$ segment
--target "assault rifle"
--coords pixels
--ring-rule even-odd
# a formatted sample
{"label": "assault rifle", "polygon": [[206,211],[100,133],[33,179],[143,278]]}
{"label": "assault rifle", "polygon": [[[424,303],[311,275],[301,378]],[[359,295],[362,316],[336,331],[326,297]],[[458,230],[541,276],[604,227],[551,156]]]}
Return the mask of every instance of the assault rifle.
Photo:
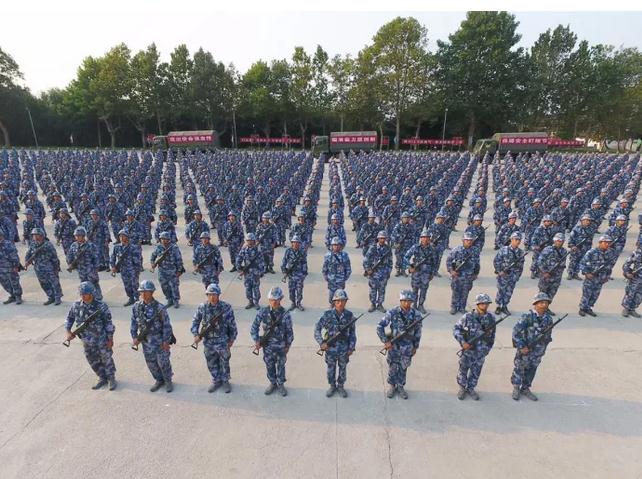
{"label": "assault rifle", "polygon": [[[553,328],[568,316],[568,314],[565,314],[557,320],[552,324],[545,329],[541,334],[536,337],[533,341],[526,345],[530,352],[531,349],[538,344],[551,332]],[[513,345],[515,348],[516,346],[514,343]]]}
{"label": "assault rifle", "polygon": [[365,270],[364,272],[364,276],[367,277],[372,276],[377,269],[378,269],[392,252],[392,249],[389,248],[387,252],[378,260],[373,264],[371,268]]}
{"label": "assault rifle", "polygon": [[191,273],[195,275],[196,275],[199,270],[207,263],[210,258],[216,251],[217,250],[213,247],[209,253],[196,265],[195,270]]}
{"label": "assault rifle", "polygon": [[281,280],[282,283],[286,283],[287,280],[294,271],[294,270],[300,261],[300,260],[303,256],[302,252],[301,251],[298,255],[297,254],[291,263],[290,268],[286,268],[284,275]]}
{"label": "assault rifle", "polygon": [[[162,307],[159,307],[154,317],[149,320],[144,322],[144,326],[139,329],[136,339],[140,342],[142,342],[146,340],[150,332],[152,327],[153,321],[160,317],[163,311]],[[139,309],[139,316],[143,317],[143,308],[142,305]],[[138,351],[138,345],[132,345],[131,349]],[[175,339],[172,334],[172,340],[170,340],[170,343],[175,342]]]}
{"label": "assault rifle", "polygon": [[[358,316],[354,318],[344,326],[340,328],[338,332],[321,343],[325,344],[329,347],[333,346],[343,335],[346,331],[356,323],[356,321],[364,315],[363,313]],[[319,349],[316,353],[317,355],[322,356],[324,355],[324,349]]]}
{"label": "assault rifle", "polygon": [[118,256],[114,266],[114,268],[116,271],[111,273],[112,277],[116,277],[116,273],[119,273],[121,269],[122,263],[124,259],[129,252],[130,248],[129,244],[121,250],[121,254]]}
{"label": "assault rifle", "polygon": [[156,261],[152,263],[152,270],[159,266],[164,261],[166,257],[174,246],[176,246],[174,244],[170,244],[170,246],[163,251],[156,259]]}
{"label": "assault rifle", "polygon": [[[97,309],[96,311],[86,318],[84,322],[77,326],[71,333],[73,337],[77,337],[82,339],[82,336],[89,325],[101,314],[101,310]],[[65,340],[62,344],[66,347],[70,347],[70,340]]]}
{"label": "assault rifle", "polygon": [[[205,338],[209,333],[218,327],[219,318],[223,316],[223,311],[222,311],[216,315],[208,321],[207,325],[202,326],[200,332],[196,335],[201,339]],[[195,341],[191,346],[194,350],[198,350],[198,342]]]}
{"label": "assault rifle", "polygon": [[[405,328],[395,336],[391,338],[389,342],[393,344],[397,342],[404,337],[418,325],[427,317],[431,314],[429,313],[422,317],[412,322]],[[379,352],[383,355],[387,355],[387,350],[384,346]]]}
{"label": "assault rifle", "polygon": [[252,352],[255,355],[259,356],[259,350],[266,345],[269,340],[274,333],[279,322],[279,320],[273,310],[270,310],[269,315],[270,313],[271,320],[263,336],[259,336],[258,346],[256,346]]}
{"label": "assault rifle", "polygon": [[245,267],[241,267],[240,270],[240,274],[239,274],[237,279],[242,279],[243,276],[247,274],[247,273],[251,268],[254,264],[257,259],[262,253],[257,248],[257,252],[252,260]]}
{"label": "assault rifle", "polygon": [[75,258],[74,259],[69,265],[67,269],[68,272],[71,272],[76,269],[80,260],[84,255],[84,251],[87,243],[83,243],[78,247]]}
{"label": "assault rifle", "polygon": [[[510,316],[510,314],[507,314],[496,321],[495,321],[493,325],[488,328],[483,330],[483,332],[478,335],[470,340],[471,341],[466,341],[469,345],[473,346],[494,329],[497,328],[495,327]],[[461,357],[466,349],[462,348],[457,352],[457,356]]]}

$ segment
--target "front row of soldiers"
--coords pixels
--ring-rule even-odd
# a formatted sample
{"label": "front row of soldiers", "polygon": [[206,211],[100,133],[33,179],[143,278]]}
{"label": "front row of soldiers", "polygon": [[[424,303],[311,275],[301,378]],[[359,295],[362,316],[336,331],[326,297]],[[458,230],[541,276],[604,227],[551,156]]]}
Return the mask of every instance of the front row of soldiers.
{"label": "front row of soldiers", "polygon": [[[117,386],[113,353],[115,327],[107,304],[96,298],[96,289],[90,281],[79,284],[80,300],[73,303],[66,320],[66,347],[76,336],[82,340],[86,360],[99,379],[92,389],[107,387],[113,391]],[[131,323],[132,350],[142,347],[146,364],[155,382],[150,389],[153,393],[163,387],[168,393],[173,390],[171,358],[171,346],[176,343],[166,306],[154,299],[155,284],[146,279],[137,287],[141,297],[132,306]],[[226,393],[231,392],[230,377],[230,360],[232,348],[238,333],[234,312],[230,304],[220,299],[220,287],[213,283],[206,288],[207,301],[198,305],[191,327],[194,350],[203,341],[206,365],[211,375],[210,394],[221,388]],[[388,366],[388,399],[397,394],[403,399],[409,398],[405,388],[407,371],[420,345],[424,317],[413,305],[415,298],[413,291],[405,290],[400,293],[399,305],[387,311],[377,326],[377,334],[382,343]],[[337,289],[332,296],[332,307],[323,313],[314,328],[314,337],[320,348],[317,353],[325,357],[329,387],[325,395],[346,397],[347,365],[356,347],[356,323],[359,318],[346,308],[348,296],[344,289]],[[253,353],[258,355],[262,349],[269,384],[264,394],[269,395],[276,391],[282,396],[288,395],[285,386],[287,356],[294,338],[291,314],[281,304],[284,294],[280,287],[269,290],[268,306],[260,308],[251,326],[250,334],[254,345]],[[476,400],[480,399],[475,389],[486,357],[494,345],[496,327],[505,317],[498,320],[488,310],[491,300],[487,293],[476,296],[476,308],[462,316],[454,327],[453,335],[461,347],[457,382],[460,387],[457,397],[462,401],[467,395]],[[540,291],[533,300],[533,309],[522,315],[513,328],[513,344],[517,348],[511,380],[514,387],[513,399],[518,400],[521,395],[537,401],[530,388],[538,366],[551,340],[551,332],[554,325],[548,307],[552,298]]]}

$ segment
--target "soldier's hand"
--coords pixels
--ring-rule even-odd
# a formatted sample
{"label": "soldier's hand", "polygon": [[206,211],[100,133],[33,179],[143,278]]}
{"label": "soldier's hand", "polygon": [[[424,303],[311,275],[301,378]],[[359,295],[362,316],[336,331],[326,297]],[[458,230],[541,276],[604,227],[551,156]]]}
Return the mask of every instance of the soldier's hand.
{"label": "soldier's hand", "polygon": [[411,356],[414,356],[416,354],[417,348],[413,348],[411,354]]}
{"label": "soldier's hand", "polygon": [[19,273],[20,269],[19,267],[15,267],[14,269],[13,267],[13,272],[18,273]]}
{"label": "soldier's hand", "polygon": [[471,349],[472,347],[472,345],[466,342],[464,342],[462,346],[462,349],[467,350]]}
{"label": "soldier's hand", "polygon": [[585,275],[586,279],[592,279],[594,278],[594,274],[590,273],[586,273]]}
{"label": "soldier's hand", "polygon": [[542,276],[547,279],[551,277],[551,274],[546,272],[545,272],[541,274],[543,275]]}
{"label": "soldier's hand", "polygon": [[349,350],[347,353],[347,355],[348,357],[352,355],[354,351],[355,350]]}
{"label": "soldier's hand", "polygon": [[170,346],[169,343],[164,342],[162,343],[161,344],[161,349],[165,350],[163,351],[168,351],[170,350]]}
{"label": "soldier's hand", "polygon": [[507,273],[502,271],[503,272],[499,272],[498,275],[498,276],[503,277],[507,275]]}
{"label": "soldier's hand", "polygon": [[66,335],[66,340],[69,341],[73,340],[73,339],[75,336],[72,332],[68,331]]}
{"label": "soldier's hand", "polygon": [[136,338],[133,339],[133,344],[134,346],[138,346],[140,343],[140,341]]}
{"label": "soldier's hand", "polygon": [[258,350],[261,348],[260,342],[256,341],[258,342],[255,342],[255,349]]}
{"label": "soldier's hand", "polygon": [[194,344],[198,344],[201,340],[200,336],[196,335],[193,337],[194,343]]}
{"label": "soldier's hand", "polygon": [[634,277],[635,276],[631,273],[625,273],[625,277],[629,279],[633,279]]}
{"label": "soldier's hand", "polygon": [[328,346],[327,343],[323,342],[320,346],[320,348],[322,351],[326,351],[328,350]]}
{"label": "soldier's hand", "polygon": [[410,267],[408,270],[410,273],[414,273],[416,270],[414,267]]}
{"label": "soldier's hand", "polygon": [[524,347],[519,350],[521,354],[525,355],[529,353],[529,349],[528,347]]}
{"label": "soldier's hand", "polygon": [[478,278],[478,275],[473,275],[472,278],[473,282],[474,281]]}
{"label": "soldier's hand", "polygon": [[450,273],[452,278],[456,278],[460,275],[455,271],[453,271]]}
{"label": "soldier's hand", "polygon": [[384,348],[389,351],[392,349],[392,343],[389,341],[384,344]]}
{"label": "soldier's hand", "polygon": [[228,349],[231,349],[234,343],[234,341],[230,341],[229,343],[228,341]]}
{"label": "soldier's hand", "polygon": [[284,349],[284,353],[287,355],[289,351],[289,349],[291,348],[287,347]]}
{"label": "soldier's hand", "polygon": [[112,351],[114,343],[113,338],[109,338],[106,343],[106,348]]}
{"label": "soldier's hand", "polygon": [[176,272],[176,276],[178,279],[181,275],[181,273],[180,272]]}

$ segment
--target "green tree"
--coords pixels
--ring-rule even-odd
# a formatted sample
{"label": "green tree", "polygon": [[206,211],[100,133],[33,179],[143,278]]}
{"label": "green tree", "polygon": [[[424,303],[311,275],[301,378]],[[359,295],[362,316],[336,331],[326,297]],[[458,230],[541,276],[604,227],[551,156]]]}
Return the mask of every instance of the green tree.
{"label": "green tree", "polygon": [[305,136],[310,118],[313,113],[315,104],[314,99],[313,77],[314,77],[312,58],[308,55],[303,47],[296,47],[292,57],[292,62],[290,67],[292,76],[291,87],[291,98],[295,115],[299,125],[301,137],[301,145],[305,148]]}
{"label": "green tree", "polygon": [[340,126],[340,131],[344,131],[344,120],[350,109],[349,97],[350,91],[353,86],[354,80],[355,61],[347,54],[344,58],[340,55],[335,55],[328,64],[328,73],[330,77],[330,101],[331,111],[333,111],[339,116]]}
{"label": "green tree", "polygon": [[17,110],[24,106],[24,96],[26,92],[18,83],[23,77],[18,65],[11,55],[7,53],[0,48],[0,130],[4,139],[4,145],[8,147],[11,145],[8,123]]}
{"label": "green tree", "polygon": [[170,56],[170,62],[167,70],[168,78],[168,93],[170,114],[175,126],[183,121],[188,121],[192,118],[191,114],[195,106],[191,101],[190,86],[192,74],[193,62],[189,51],[186,45],[182,44],[174,49]]}

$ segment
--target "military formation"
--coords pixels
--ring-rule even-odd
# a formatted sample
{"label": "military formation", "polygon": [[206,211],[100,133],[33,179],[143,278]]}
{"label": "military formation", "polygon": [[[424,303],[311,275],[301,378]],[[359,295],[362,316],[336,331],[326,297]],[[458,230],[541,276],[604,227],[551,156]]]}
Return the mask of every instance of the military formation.
{"label": "military formation", "polygon": [[[257,309],[250,333],[256,355],[262,350],[268,383],[265,393],[285,395],[287,354],[294,339],[291,311],[304,311],[303,295],[314,231],[320,227],[326,251],[320,273],[327,286],[328,307],[314,327],[314,337],[327,364],[328,395],[346,397],[347,364],[356,347],[356,315],[346,308],[353,269],[361,268],[369,288],[369,313],[383,313],[376,329],[388,366],[388,397],[409,398],[405,388],[407,371],[420,344],[431,282],[446,272],[451,286],[450,315],[460,315],[452,333],[460,346],[457,398],[479,399],[476,388],[486,356],[492,351],[497,324],[510,314],[509,305],[526,266],[538,289],[530,311],[521,315],[513,330],[514,347],[513,398],[538,399],[530,390],[536,371],[550,341],[556,313],[550,308],[563,281],[582,281],[579,316],[597,316],[594,307],[624,248],[642,173],[639,155],[522,154],[480,158],[464,153],[350,153],[328,163],[301,152],[161,152],[1,151],[0,159],[0,283],[10,297],[3,303],[23,303],[20,272],[32,265],[49,306],[62,304],[60,253],[68,273],[78,272],[80,300],[74,302],[66,320],[67,344],[75,337],[82,339],[87,360],[99,379],[94,388],[116,389],[111,313],[101,294],[100,271],[120,275],[131,316],[132,348],[141,347],[154,384],[150,390],[172,390],[171,348],[175,341],[168,310],[181,305],[181,276],[187,272],[179,244],[191,246],[191,273],[200,275],[206,301],[197,307],[191,329],[195,350],[201,341],[212,383],[208,390],[231,392],[229,359],[238,333],[232,305],[221,300],[220,276],[227,267],[244,284],[248,310]],[[638,318],[642,294],[642,242],[639,235],[634,250],[621,269],[627,285],[622,298],[622,316]],[[466,309],[481,268],[480,254],[485,247],[489,216],[493,216],[496,287],[494,315],[489,293],[475,294],[473,310]],[[275,251],[283,247],[280,270],[290,305],[281,305],[286,293],[279,287],[270,288],[266,306],[261,306],[261,279],[275,272]],[[396,306],[386,309],[386,291],[394,269],[394,277],[407,282]],[[324,171],[328,178],[328,213],[318,226],[318,208]],[[165,302],[155,299],[155,282],[139,279],[146,266],[155,271]],[[346,251],[350,227],[363,254],[360,263]],[[460,240],[451,237],[466,202],[469,208]],[[28,246],[22,262],[15,245],[20,241]],[[143,244],[153,249],[147,262],[143,256]],[[53,222],[53,237],[47,237],[45,223]],[[179,222],[185,225],[183,239],[175,232]],[[177,203],[182,202],[183,218],[177,215]],[[176,180],[181,184],[182,197],[177,197]],[[495,195],[490,214],[489,195]],[[22,228],[17,227],[24,206]],[[37,197],[41,190],[46,206]],[[228,248],[229,261],[221,252]]]}

